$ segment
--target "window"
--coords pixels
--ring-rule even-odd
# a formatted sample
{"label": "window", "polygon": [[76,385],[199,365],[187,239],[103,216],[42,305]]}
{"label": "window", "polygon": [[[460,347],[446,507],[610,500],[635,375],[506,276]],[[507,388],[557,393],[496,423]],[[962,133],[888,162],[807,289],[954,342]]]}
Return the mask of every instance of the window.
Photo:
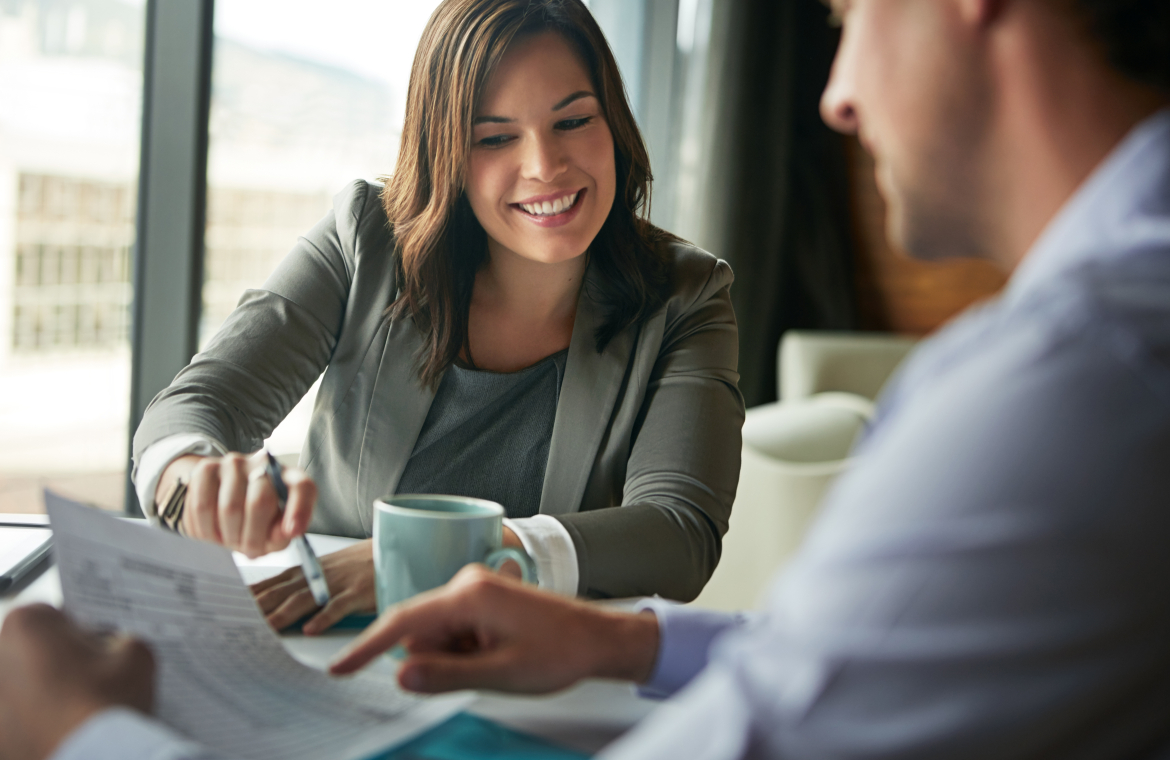
{"label": "window", "polygon": [[41,511],[40,489],[46,485],[110,509],[122,508],[128,438],[130,265],[138,159],[144,23],[144,3],[121,0],[0,0],[0,512]]}

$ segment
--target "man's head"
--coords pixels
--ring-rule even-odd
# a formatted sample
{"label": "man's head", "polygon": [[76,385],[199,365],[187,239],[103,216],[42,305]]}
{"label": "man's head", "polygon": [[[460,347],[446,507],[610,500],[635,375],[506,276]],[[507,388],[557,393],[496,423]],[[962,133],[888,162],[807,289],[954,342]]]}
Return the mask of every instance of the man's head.
{"label": "man's head", "polygon": [[844,25],[841,47],[821,107],[826,123],[843,132],[856,133],[875,159],[879,187],[888,204],[887,231],[892,240],[920,259],[973,256],[997,260],[1011,269],[1056,211],[1123,135],[1139,120],[1165,102],[1170,85],[1170,4],[1163,0],[834,0],[833,6]]}

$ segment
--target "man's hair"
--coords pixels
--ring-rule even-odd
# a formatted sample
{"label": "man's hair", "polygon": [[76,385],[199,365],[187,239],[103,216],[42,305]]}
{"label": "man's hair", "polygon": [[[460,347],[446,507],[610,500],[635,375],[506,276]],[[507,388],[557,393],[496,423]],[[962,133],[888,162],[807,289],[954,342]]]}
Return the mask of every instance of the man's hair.
{"label": "man's hair", "polygon": [[1110,62],[1129,78],[1170,93],[1170,0],[1073,0],[1074,5],[1082,16],[1088,31],[1102,46]]}

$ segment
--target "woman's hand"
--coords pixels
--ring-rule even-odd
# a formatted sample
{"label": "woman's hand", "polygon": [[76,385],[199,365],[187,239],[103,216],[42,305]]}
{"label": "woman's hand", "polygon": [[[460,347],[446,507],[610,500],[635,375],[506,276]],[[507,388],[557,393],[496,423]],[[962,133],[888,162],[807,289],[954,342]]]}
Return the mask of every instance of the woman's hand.
{"label": "woman's hand", "polygon": [[[321,557],[320,561],[330,592],[330,602],[302,626],[302,632],[307,635],[318,634],[334,625],[347,615],[358,613],[373,613],[376,609],[375,579],[371,538],[344,549]],[[251,586],[252,591],[269,624],[278,632],[318,608],[308,587],[300,567],[294,567],[274,577]]]}
{"label": "woman's hand", "polygon": [[[370,614],[376,611],[376,592],[372,538],[319,558],[331,595],[330,602],[303,625],[302,632],[307,635],[318,634],[337,624],[342,618],[352,614]],[[268,622],[275,630],[280,631],[318,609],[300,568],[293,567],[276,576],[253,585],[251,589]],[[499,570],[500,574],[519,579],[521,575],[519,565],[509,560]],[[523,549],[522,544],[514,532],[505,527],[503,545]]]}
{"label": "woman's hand", "polygon": [[187,536],[223,545],[253,558],[286,548],[293,537],[303,534],[307,529],[317,497],[317,486],[303,471],[296,468],[282,468],[282,475],[289,493],[285,511],[281,514],[275,490],[266,475],[264,453],[260,452],[250,458],[236,452],[220,457],[183,456],[171,463],[163,473],[155,497],[161,498],[180,475],[188,475],[186,503],[181,521],[182,530]]}

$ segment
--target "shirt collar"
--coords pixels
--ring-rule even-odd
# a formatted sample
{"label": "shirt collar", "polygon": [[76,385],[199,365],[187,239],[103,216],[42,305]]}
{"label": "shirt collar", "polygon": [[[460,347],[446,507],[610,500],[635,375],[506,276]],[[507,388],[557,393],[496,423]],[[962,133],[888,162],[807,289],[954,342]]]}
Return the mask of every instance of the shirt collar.
{"label": "shirt collar", "polygon": [[1139,244],[1142,237],[1157,226],[1164,241],[1170,217],[1170,109],[1165,108],[1137,125],[1095,170],[1050,223],[1015,272],[1005,293],[1005,301],[1016,301],[1037,287],[1064,272],[1092,261],[1112,257]]}

